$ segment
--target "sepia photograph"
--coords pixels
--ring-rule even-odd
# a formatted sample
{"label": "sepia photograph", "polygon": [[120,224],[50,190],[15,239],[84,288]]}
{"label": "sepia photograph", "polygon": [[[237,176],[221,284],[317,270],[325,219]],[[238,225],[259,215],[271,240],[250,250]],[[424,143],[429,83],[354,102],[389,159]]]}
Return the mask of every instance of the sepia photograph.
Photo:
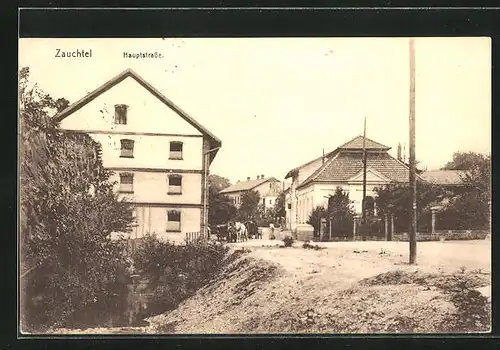
{"label": "sepia photograph", "polygon": [[458,334],[491,332],[491,38],[485,37],[158,38],[19,38],[18,92],[19,216],[18,240],[19,332],[22,336],[100,335],[335,334]]}

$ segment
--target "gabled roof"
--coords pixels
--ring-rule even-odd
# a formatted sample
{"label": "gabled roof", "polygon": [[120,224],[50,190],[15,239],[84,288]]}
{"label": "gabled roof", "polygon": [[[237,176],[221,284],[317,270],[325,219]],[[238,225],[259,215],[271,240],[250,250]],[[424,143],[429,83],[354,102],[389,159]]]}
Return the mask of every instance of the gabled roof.
{"label": "gabled roof", "polygon": [[[384,181],[389,182],[392,180],[374,169],[369,167],[367,167],[367,181],[370,181],[368,177],[369,173],[370,174],[376,178],[377,178],[377,181]],[[363,169],[359,169],[361,170],[353,176],[346,181],[351,182],[363,181]]]}
{"label": "gabled roof", "polygon": [[221,140],[219,139],[213,134],[165,96],[130,68],[125,70],[79,100],[69,106],[54,116],[56,122],[59,122],[69,115],[80,109],[99,96],[127,78],[130,77],[137,81],[142,86],[166,105],[176,112],[181,117],[204,135],[208,137],[212,147],[221,147]]}
{"label": "gabled roof", "polygon": [[[363,153],[358,153],[346,152],[340,151],[338,154],[318,169],[301,184],[297,187],[302,187],[313,182],[346,182],[359,173],[363,168]],[[367,168],[372,169],[388,179],[395,182],[408,182],[409,176],[409,169],[405,164],[389,155],[387,152],[381,152],[377,153],[367,153]]]}
{"label": "gabled roof", "polygon": [[[338,147],[338,149],[349,150],[362,150],[363,148],[363,139],[364,137],[360,135],[342,145]],[[386,151],[391,149],[391,147],[389,147],[374,141],[368,138],[365,138],[366,142],[365,143],[365,148],[368,150],[375,150]]]}
{"label": "gabled roof", "polygon": [[220,193],[226,193],[239,192],[248,191],[253,189],[265,183],[270,181],[273,182],[278,182],[280,181],[273,177],[267,177],[269,178],[260,179],[256,179],[244,181],[239,182],[235,184],[220,191]]}
{"label": "gabled roof", "polygon": [[277,197],[282,191],[282,189],[278,186],[271,186],[271,187],[267,193],[266,193],[265,197]]}
{"label": "gabled roof", "polygon": [[466,172],[465,170],[435,170],[433,171],[429,171],[423,172],[420,176],[425,180],[433,184],[440,185],[462,185],[463,183],[462,176],[464,176]]}

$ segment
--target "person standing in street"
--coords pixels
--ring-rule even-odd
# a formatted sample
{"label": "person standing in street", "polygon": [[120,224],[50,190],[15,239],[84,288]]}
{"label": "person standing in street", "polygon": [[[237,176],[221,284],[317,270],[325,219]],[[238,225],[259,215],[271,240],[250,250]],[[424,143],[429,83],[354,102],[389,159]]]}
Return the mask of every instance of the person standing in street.
{"label": "person standing in street", "polygon": [[275,229],[273,223],[270,223],[269,228],[270,228],[270,232],[269,239],[273,240],[274,239],[275,239],[274,231]]}

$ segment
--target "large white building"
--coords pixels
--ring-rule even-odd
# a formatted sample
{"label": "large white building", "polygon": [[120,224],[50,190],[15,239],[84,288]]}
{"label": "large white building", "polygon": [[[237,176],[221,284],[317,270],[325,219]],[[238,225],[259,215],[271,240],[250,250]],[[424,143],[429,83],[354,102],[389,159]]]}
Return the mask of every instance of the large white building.
{"label": "large white building", "polygon": [[[363,136],[358,136],[322,157],[314,159],[289,171],[284,178],[292,178],[292,184],[286,192],[286,225],[288,229],[294,229],[299,224],[306,223],[313,209],[318,206],[327,206],[329,196],[333,194],[338,186],[348,193],[355,211],[361,214],[363,182]],[[402,162],[399,154],[397,159],[388,154],[390,147],[366,138],[365,144],[367,155],[366,198],[367,208],[376,214],[375,198],[376,194],[374,187],[386,185],[391,182],[408,182],[409,174],[408,166]]]}
{"label": "large white building", "polygon": [[69,132],[86,133],[101,144],[103,164],[106,168],[113,171],[118,184],[116,190],[133,202],[137,225],[131,234],[132,238],[139,238],[149,232],[174,240],[183,239],[186,232],[203,231],[207,224],[204,212],[204,189],[208,168],[221,145],[221,141],[132,70],[128,69],[121,73],[68,107],[56,116],[62,130]]}

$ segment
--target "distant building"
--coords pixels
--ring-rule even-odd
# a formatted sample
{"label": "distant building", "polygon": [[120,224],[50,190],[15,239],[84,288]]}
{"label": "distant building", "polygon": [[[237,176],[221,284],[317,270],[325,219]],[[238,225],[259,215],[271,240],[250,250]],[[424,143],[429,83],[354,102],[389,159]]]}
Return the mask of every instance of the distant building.
{"label": "distant building", "polygon": [[55,117],[60,123],[60,128],[65,132],[88,134],[102,146],[102,158],[104,167],[114,172],[113,180],[117,181],[116,190],[122,198],[127,198],[132,201],[137,224],[132,233],[132,238],[138,238],[149,232],[174,240],[183,239],[185,232],[203,231],[205,225],[204,204],[204,191],[205,177],[220,145],[221,141],[132,70],[127,69],[68,107]]}
{"label": "distant building", "polygon": [[264,177],[264,175],[258,175],[255,180],[248,177],[246,181],[239,181],[235,184],[221,191],[220,193],[228,196],[238,208],[241,204],[241,199],[243,194],[249,191],[254,190],[260,194],[260,202],[264,208],[268,208],[273,207],[278,197],[282,190],[282,182],[273,177]]}
{"label": "distant building", "polygon": [[[294,229],[297,224],[306,223],[313,209],[318,206],[326,206],[328,202],[328,197],[334,193],[338,186],[348,193],[356,212],[361,214],[363,181],[363,136],[358,136],[333,151],[321,156],[291,170],[286,174],[285,179],[292,178],[291,187],[286,192],[286,224],[288,229]],[[387,152],[392,148],[366,138],[367,165],[366,186],[366,201],[367,209],[372,211],[376,214],[375,195],[374,188],[394,182],[408,183],[409,173],[408,166],[401,161],[400,146],[398,150],[398,160]]]}
{"label": "distant building", "polygon": [[432,171],[426,171],[421,173],[420,176],[426,181],[432,184],[449,187],[462,186],[464,185],[463,179],[462,179],[466,172],[465,170],[434,170]]}

